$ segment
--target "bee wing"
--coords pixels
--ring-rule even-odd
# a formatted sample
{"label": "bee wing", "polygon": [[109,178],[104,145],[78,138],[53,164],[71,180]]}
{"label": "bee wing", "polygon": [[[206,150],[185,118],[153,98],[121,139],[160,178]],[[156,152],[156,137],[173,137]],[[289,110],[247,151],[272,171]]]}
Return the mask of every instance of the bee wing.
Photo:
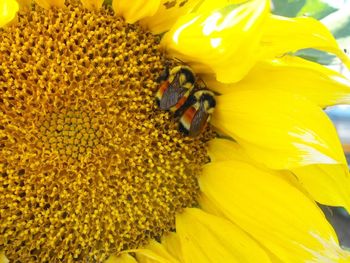
{"label": "bee wing", "polygon": [[160,101],[160,109],[164,110],[168,110],[172,107],[176,105],[180,99],[185,93],[187,89],[180,86],[179,78],[178,74],[174,79],[169,85],[167,89],[164,92],[162,97]]}
{"label": "bee wing", "polygon": [[189,136],[194,137],[200,134],[206,126],[209,117],[209,113],[207,113],[202,103],[200,103],[200,105],[193,117],[192,121],[191,122],[189,132]]}
{"label": "bee wing", "polygon": [[177,108],[174,115],[177,117],[182,116],[187,109],[196,103],[196,99],[193,95],[193,93],[188,96],[185,96],[181,99],[180,100],[178,104],[177,103]]}
{"label": "bee wing", "polygon": [[195,104],[187,108],[181,116],[179,126],[180,131],[189,136],[194,137],[198,135],[202,132],[206,125],[210,114],[206,112],[203,104],[199,102],[196,102]]}

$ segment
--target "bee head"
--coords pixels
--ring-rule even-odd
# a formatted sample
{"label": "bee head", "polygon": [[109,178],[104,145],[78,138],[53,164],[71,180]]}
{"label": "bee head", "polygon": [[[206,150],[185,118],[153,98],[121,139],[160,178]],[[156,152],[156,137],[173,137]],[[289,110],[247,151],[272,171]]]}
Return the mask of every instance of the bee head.
{"label": "bee head", "polygon": [[211,91],[207,89],[203,89],[197,91],[193,94],[197,102],[199,102],[203,105],[206,112],[212,114],[216,105],[215,94]]}
{"label": "bee head", "polygon": [[171,69],[169,75],[169,80],[171,83],[174,79],[178,79],[180,86],[184,88],[191,89],[192,89],[196,80],[195,77],[195,75],[191,68],[187,66],[182,66],[177,66]]}

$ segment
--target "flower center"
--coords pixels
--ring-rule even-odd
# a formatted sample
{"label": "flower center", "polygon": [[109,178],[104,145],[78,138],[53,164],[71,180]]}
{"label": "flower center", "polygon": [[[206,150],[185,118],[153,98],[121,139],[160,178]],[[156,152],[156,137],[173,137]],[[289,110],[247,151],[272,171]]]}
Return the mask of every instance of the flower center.
{"label": "flower center", "polygon": [[0,31],[0,247],[11,261],[28,262],[47,261],[51,262],[76,260],[101,262],[111,254],[143,245],[150,238],[156,238],[175,228],[175,214],[183,208],[195,205],[198,192],[197,177],[200,173],[202,165],[208,161],[206,143],[212,135],[209,130],[195,138],[186,137],[178,131],[178,124],[172,115],[156,108],[155,95],[159,85],[156,80],[169,61],[159,47],[159,37],[155,36],[136,25],[127,24],[108,9],[91,12],[76,4],[72,4],[63,9],[44,10],[35,5],[30,12],[19,14],[17,24]]}
{"label": "flower center", "polygon": [[40,128],[41,134],[41,140],[39,143],[42,147],[58,154],[62,161],[66,161],[73,164],[76,160],[83,161],[87,156],[91,155],[96,148],[101,143],[100,138],[102,137],[102,133],[99,128],[100,128],[97,117],[91,117],[91,114],[85,112],[81,113],[78,111],[71,111],[67,112],[64,110],[57,113],[48,114]]}

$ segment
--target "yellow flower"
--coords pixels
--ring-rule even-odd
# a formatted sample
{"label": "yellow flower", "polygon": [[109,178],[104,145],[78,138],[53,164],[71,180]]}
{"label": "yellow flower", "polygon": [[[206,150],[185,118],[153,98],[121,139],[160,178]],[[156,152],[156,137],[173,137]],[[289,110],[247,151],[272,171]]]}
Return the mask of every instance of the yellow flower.
{"label": "yellow flower", "polygon": [[[345,158],[334,128],[322,109],[331,105],[350,102],[350,80],[339,74],[320,65],[293,56],[294,51],[305,48],[315,48],[336,54],[346,65],[350,64],[326,28],[311,18],[289,19],[271,15],[268,0],[167,1],[113,0],[111,8],[100,0],[37,0],[35,4],[28,0],[5,0],[0,3],[0,208],[0,262],[110,262],[349,262],[350,255],[340,247],[336,235],[315,202],[344,207],[350,212],[350,181]],[[199,87],[203,83],[216,93],[216,107],[210,125],[197,137],[189,137],[178,131],[178,120],[172,114],[157,107],[155,97],[159,84],[157,80],[165,68],[184,64],[194,69]]]}

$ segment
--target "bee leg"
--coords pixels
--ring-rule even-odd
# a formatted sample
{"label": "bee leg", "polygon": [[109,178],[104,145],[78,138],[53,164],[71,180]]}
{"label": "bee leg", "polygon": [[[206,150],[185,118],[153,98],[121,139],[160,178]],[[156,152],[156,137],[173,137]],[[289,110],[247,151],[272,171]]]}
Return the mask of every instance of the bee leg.
{"label": "bee leg", "polygon": [[157,107],[160,107],[160,102],[159,98],[157,98],[155,99]]}
{"label": "bee leg", "polygon": [[179,126],[179,131],[183,133],[184,135],[188,136],[189,135],[189,131],[180,121]]}
{"label": "bee leg", "polygon": [[169,67],[170,66],[166,65],[164,70],[159,77],[158,77],[156,81],[159,83],[162,81],[164,81],[168,79],[169,75]]}

